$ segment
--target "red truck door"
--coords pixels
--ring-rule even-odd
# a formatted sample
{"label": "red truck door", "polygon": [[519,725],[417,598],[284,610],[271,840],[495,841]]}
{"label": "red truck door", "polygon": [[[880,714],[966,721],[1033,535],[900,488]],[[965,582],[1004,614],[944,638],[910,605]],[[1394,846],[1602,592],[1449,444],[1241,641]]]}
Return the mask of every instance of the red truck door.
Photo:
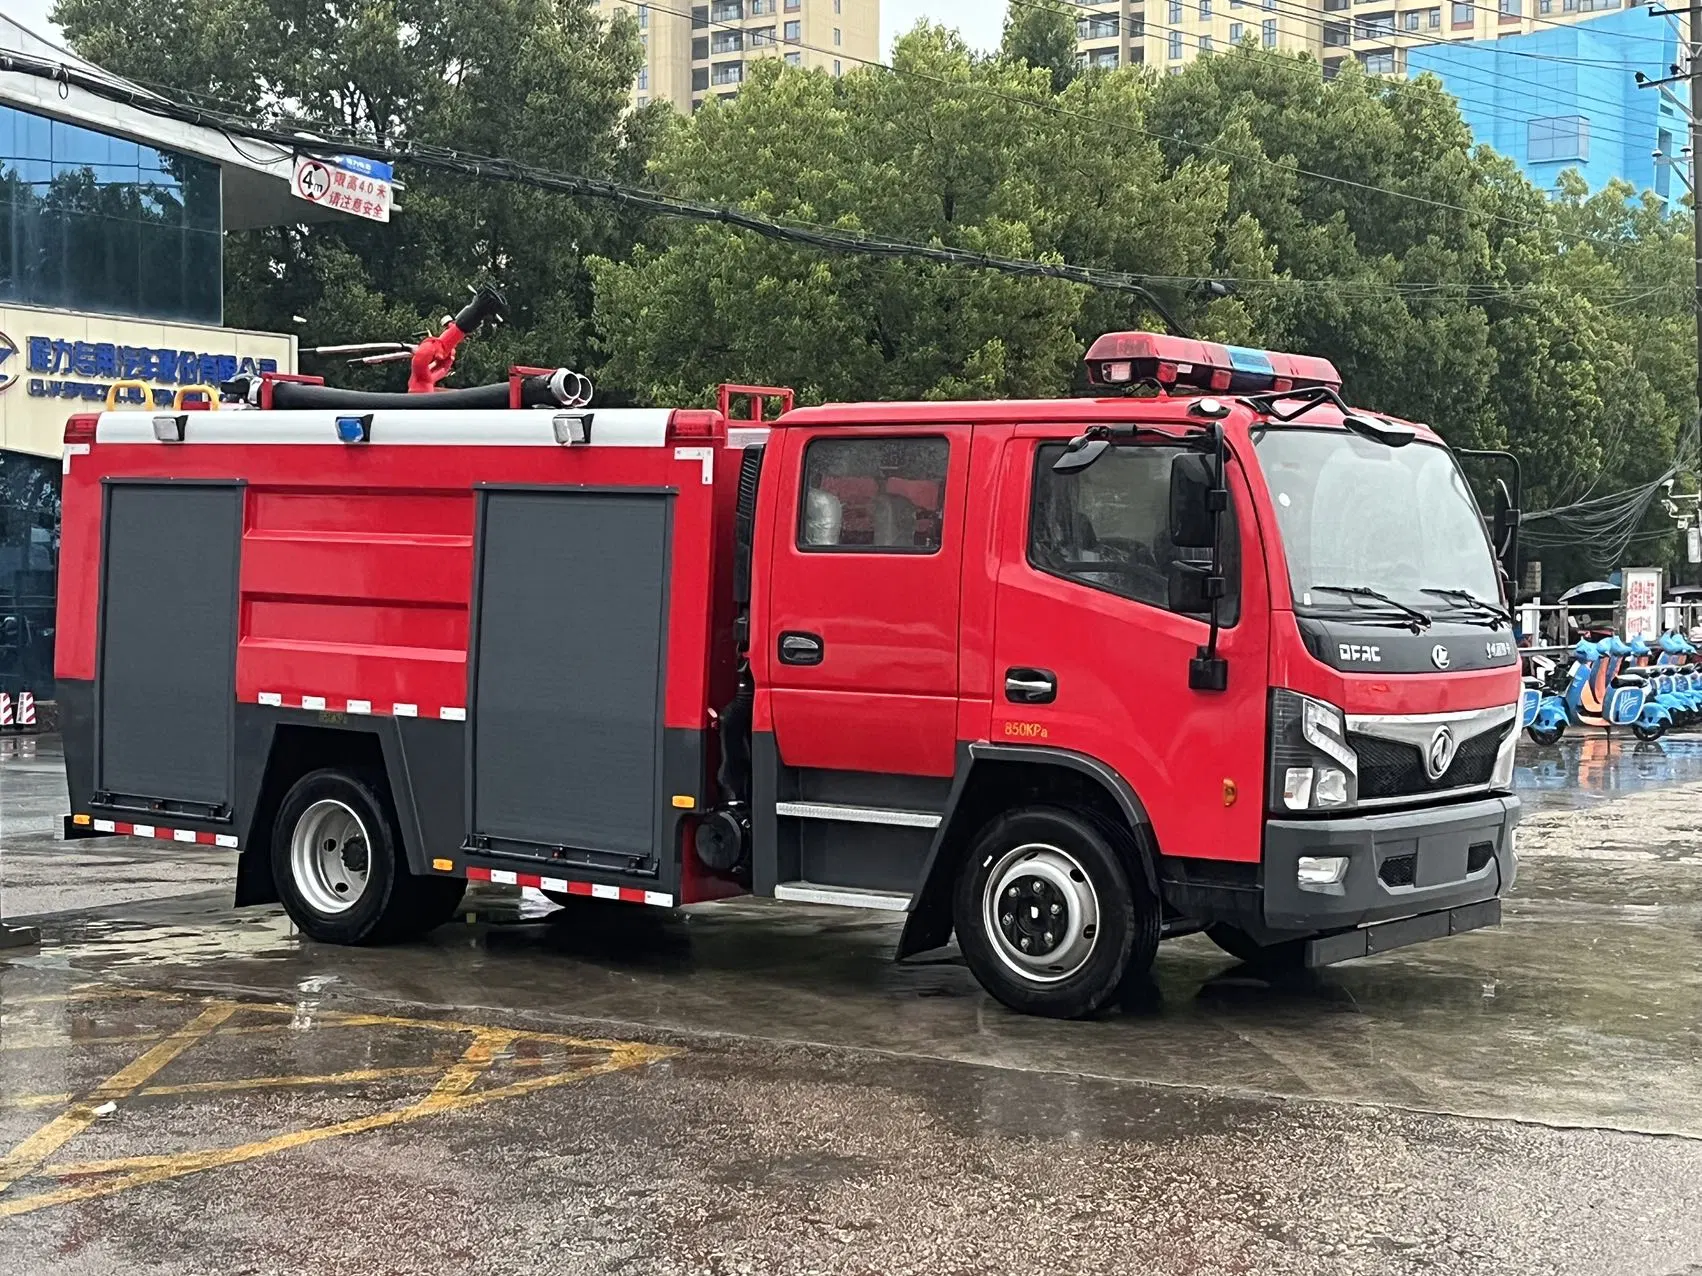
{"label": "red truck door", "polygon": [[958,620],[969,427],[882,426],[789,429],[775,481],[780,485],[770,578],[766,653],[772,722],[780,758],[787,766],[944,777],[954,770],[958,679]]}
{"label": "red truck door", "polygon": [[1168,609],[1168,564],[1199,552],[1177,549],[1168,541],[1168,469],[1178,449],[1165,446],[1117,446],[1085,471],[1061,476],[1050,468],[1073,428],[1024,428],[1009,442],[1001,481],[999,553],[990,738],[998,743],[1058,748],[1089,755],[1113,767],[1132,785],[1151,818],[1163,854],[1258,858],[1262,819],[1269,616],[1263,565],[1245,483],[1233,461],[1229,469],[1233,511],[1226,567],[1231,583],[1233,624],[1222,632],[1219,651],[1230,660],[1228,689],[1222,693],[1189,690],[1187,665],[1208,634],[1205,620]]}

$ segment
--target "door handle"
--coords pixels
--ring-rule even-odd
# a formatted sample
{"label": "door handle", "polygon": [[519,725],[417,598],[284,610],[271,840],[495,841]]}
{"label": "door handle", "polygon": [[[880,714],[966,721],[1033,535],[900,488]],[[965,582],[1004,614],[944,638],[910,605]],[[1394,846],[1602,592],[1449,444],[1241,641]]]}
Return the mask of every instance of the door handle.
{"label": "door handle", "polygon": [[824,644],[819,634],[791,631],[780,634],[779,642],[779,659],[781,663],[796,666],[813,666],[821,664],[824,656]]}
{"label": "door handle", "polygon": [[1057,698],[1057,677],[1052,671],[1025,667],[1016,667],[1007,670],[1005,677],[1005,694],[1008,701],[1024,704],[1049,704]]}

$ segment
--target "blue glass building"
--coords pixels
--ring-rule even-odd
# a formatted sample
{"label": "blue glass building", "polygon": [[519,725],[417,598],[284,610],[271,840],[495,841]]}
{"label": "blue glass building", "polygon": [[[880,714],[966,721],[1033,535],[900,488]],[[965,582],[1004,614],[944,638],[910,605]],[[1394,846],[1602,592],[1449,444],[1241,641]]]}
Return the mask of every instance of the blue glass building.
{"label": "blue glass building", "polygon": [[219,325],[222,319],[221,170],[216,163],[0,104],[0,302]]}
{"label": "blue glass building", "polygon": [[1537,186],[1553,190],[1562,171],[1575,168],[1594,191],[1617,178],[1667,199],[1683,197],[1683,184],[1652,153],[1658,149],[1666,160],[1678,160],[1688,129],[1680,112],[1658,89],[1637,87],[1633,74],[1641,70],[1651,79],[1666,78],[1677,55],[1677,38],[1670,23],[1639,6],[1557,25],[1583,6],[1583,0],[1537,0],[1541,16],[1554,24],[1526,34],[1413,48],[1406,51],[1408,75],[1433,72],[1459,101],[1461,112],[1477,140],[1514,159]]}
{"label": "blue glass building", "polygon": [[[239,146],[222,134],[150,114],[83,89],[0,66],[0,693],[52,698],[63,429],[70,413],[98,410],[115,380],[142,381],[151,395],[170,397],[181,383],[211,380],[246,364],[294,369],[294,342],[289,335],[237,332],[222,327],[222,250],[225,231],[340,217],[291,196],[292,156]],[[105,73],[0,13],[0,51],[110,79]]]}

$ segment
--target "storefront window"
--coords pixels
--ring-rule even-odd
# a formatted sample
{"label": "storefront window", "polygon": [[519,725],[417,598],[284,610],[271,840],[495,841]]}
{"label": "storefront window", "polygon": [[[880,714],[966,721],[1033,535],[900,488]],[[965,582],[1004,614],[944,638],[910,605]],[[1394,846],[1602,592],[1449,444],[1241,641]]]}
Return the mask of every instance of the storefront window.
{"label": "storefront window", "polygon": [[0,450],[0,689],[15,699],[21,691],[30,691],[40,701],[53,698],[56,569],[59,549],[61,470],[59,460]]}
{"label": "storefront window", "polygon": [[7,107],[0,107],[0,300],[29,305],[218,324],[222,322],[221,182],[217,165]]}

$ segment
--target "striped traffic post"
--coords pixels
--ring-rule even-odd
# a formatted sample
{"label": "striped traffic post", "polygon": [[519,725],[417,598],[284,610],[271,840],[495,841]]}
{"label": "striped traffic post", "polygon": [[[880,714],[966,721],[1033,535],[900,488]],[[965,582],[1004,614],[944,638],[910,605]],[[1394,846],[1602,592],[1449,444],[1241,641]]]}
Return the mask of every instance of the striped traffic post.
{"label": "striped traffic post", "polygon": [[[5,921],[4,880],[4,828],[0,825],[0,950],[31,946],[39,943],[39,930],[33,927],[12,926]],[[11,726],[13,718],[12,702],[8,694],[0,691],[0,726]],[[29,719],[33,724],[34,716],[33,697],[28,697],[28,693],[21,693],[20,704],[27,698],[29,705]]]}

